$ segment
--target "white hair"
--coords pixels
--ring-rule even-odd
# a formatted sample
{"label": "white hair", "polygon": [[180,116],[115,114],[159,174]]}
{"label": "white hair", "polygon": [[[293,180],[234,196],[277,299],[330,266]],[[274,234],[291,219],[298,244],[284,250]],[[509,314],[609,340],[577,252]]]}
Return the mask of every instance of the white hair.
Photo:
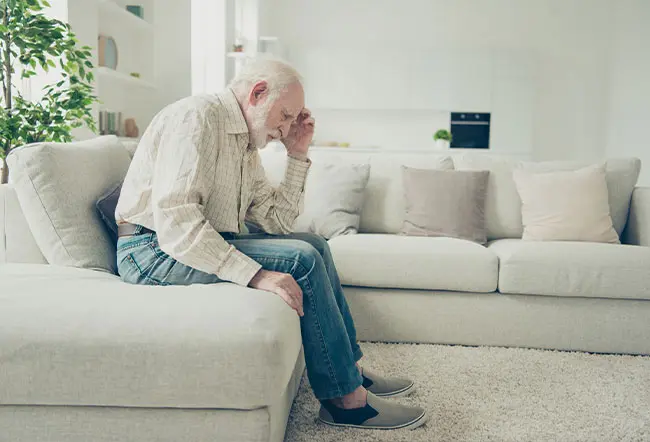
{"label": "white hair", "polygon": [[244,65],[236,77],[230,82],[229,86],[236,94],[240,95],[247,94],[253,86],[260,81],[266,81],[268,86],[270,101],[274,101],[284,89],[295,83],[302,83],[302,78],[298,72],[291,66],[287,63],[277,59],[267,58],[261,58],[250,61]]}

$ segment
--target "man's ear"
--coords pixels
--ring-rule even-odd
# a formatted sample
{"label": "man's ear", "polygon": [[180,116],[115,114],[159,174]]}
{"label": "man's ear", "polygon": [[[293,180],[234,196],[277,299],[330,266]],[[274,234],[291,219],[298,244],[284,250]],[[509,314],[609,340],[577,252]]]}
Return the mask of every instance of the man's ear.
{"label": "man's ear", "polygon": [[258,81],[252,88],[249,95],[249,103],[254,106],[258,105],[265,100],[268,95],[268,85],[266,81]]}

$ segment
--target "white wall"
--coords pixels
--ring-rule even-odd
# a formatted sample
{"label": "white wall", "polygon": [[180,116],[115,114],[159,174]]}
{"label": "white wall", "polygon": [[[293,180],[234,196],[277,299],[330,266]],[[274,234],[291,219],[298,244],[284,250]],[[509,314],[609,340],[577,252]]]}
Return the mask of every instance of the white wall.
{"label": "white wall", "polygon": [[609,109],[607,129],[607,155],[612,156],[636,156],[641,158],[643,164],[639,184],[650,187],[650,37],[650,2],[646,0],[622,0],[617,3],[616,11],[612,21],[615,32],[610,60],[611,72],[609,87]]}
{"label": "white wall", "polygon": [[158,101],[159,99],[159,109],[168,104],[191,94],[191,0],[156,0],[154,10],[155,36],[156,40],[154,46],[155,50],[154,61],[156,76],[156,83],[159,88]]}
{"label": "white wall", "polygon": [[227,7],[227,0],[191,0],[191,91],[194,95],[202,93],[212,93],[220,91],[226,83],[225,58],[227,50],[226,33],[226,23],[224,17]]}
{"label": "white wall", "polygon": [[[363,57],[382,48],[394,49],[401,48],[414,54],[437,50],[472,51],[490,56],[492,74],[489,102],[495,115],[493,148],[517,152],[525,149],[538,159],[556,159],[597,158],[605,153],[607,85],[607,53],[611,31],[610,12],[615,8],[609,0],[410,0],[406,1],[390,0],[269,0],[265,16],[260,19],[261,34],[278,35],[287,47],[289,61],[303,63],[294,56],[314,50],[328,53],[329,76],[350,75],[376,82],[377,69],[363,73],[363,66],[377,66],[377,60]],[[330,108],[318,123],[317,137],[325,139],[338,135],[342,127],[349,128],[348,138],[361,141],[389,119],[391,128],[382,138],[385,145],[403,145],[405,136],[409,143],[423,143],[440,123],[442,114],[432,111],[426,115],[403,112],[400,125],[393,109],[383,115],[363,110],[341,112],[338,118]],[[351,64],[347,58],[335,56],[337,51],[355,51],[362,62]],[[384,89],[377,89],[375,94],[391,97],[392,90],[401,88],[389,82]],[[394,59],[388,55],[381,61],[387,71],[394,67]],[[420,80],[413,87],[429,88],[435,86]],[[431,125],[423,124],[423,118],[430,118]]]}

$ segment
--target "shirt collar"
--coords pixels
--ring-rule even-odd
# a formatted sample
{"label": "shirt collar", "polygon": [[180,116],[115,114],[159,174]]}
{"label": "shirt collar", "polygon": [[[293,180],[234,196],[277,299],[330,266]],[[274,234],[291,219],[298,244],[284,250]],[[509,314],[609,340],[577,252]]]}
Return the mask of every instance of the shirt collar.
{"label": "shirt collar", "polygon": [[223,93],[217,94],[226,111],[226,131],[230,134],[248,134],[249,130],[238,102],[232,90],[228,88]]}

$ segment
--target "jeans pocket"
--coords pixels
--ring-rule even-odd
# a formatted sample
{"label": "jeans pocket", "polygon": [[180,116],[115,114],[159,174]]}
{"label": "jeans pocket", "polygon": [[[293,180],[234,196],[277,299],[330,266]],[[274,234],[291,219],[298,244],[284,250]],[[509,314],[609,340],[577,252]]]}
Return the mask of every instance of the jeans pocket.
{"label": "jeans pocket", "polygon": [[127,253],[122,256],[118,256],[118,273],[121,279],[127,283],[136,284],[140,283],[141,277],[142,279],[142,274],[139,266],[136,262],[131,253]]}
{"label": "jeans pocket", "polygon": [[126,282],[135,284],[158,285],[161,283],[150,276],[154,271],[159,258],[153,251],[149,243],[143,243],[136,247],[122,248],[118,251],[118,272],[121,278]]}

